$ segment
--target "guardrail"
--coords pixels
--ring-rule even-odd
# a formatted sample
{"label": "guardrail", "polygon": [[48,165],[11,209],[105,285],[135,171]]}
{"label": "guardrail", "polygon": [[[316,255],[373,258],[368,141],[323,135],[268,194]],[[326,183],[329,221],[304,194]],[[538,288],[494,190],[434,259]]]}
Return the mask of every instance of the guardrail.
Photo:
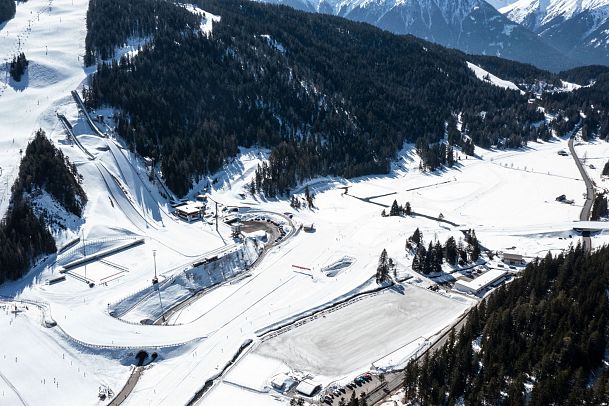
{"label": "guardrail", "polygon": [[369,297],[377,295],[394,285],[381,286],[372,290],[356,293],[335,302],[327,303],[304,312],[293,318],[289,318],[259,330],[254,333],[264,341],[284,333],[296,327],[298,327],[319,317],[320,314],[332,313],[349,305]]}
{"label": "guardrail", "polygon": [[113,254],[119,251],[124,250],[130,248],[134,246],[143,244],[145,240],[144,238],[138,238],[133,241],[123,245],[116,247],[114,247],[91,254],[63,265],[63,269],[70,269],[94,261],[98,260],[105,257]]}
{"label": "guardrail", "polygon": [[[113,242],[133,240],[141,239],[143,237],[135,236],[128,237],[122,237],[108,238],[96,239],[90,240],[86,242],[87,246],[86,248],[92,248],[97,245],[109,242]],[[80,242],[80,238],[76,240],[67,245],[73,244],[66,251],[62,252],[57,255],[56,261],[59,261],[78,250],[82,250],[84,248],[81,246],[77,246],[78,242]]]}

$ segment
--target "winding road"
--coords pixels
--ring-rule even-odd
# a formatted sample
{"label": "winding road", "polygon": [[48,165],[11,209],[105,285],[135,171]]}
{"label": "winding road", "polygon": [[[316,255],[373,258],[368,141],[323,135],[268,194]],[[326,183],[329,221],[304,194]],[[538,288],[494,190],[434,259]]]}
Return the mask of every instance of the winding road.
{"label": "winding road", "polygon": [[[584,182],[586,186],[586,199],[581,212],[579,220],[588,222],[594,199],[594,186],[592,181],[589,177],[581,161],[578,157],[574,147],[575,136],[572,136],[569,140],[568,145],[571,153]],[[582,234],[582,239],[584,247],[588,252],[592,250],[592,245],[589,232],[585,231]]]}
{"label": "winding road", "polygon": [[[589,219],[595,195],[593,183],[586,171],[574,148],[575,137],[573,135],[569,140],[568,144],[570,152],[585,183],[586,187],[586,199],[581,211],[579,221],[588,221]],[[402,386],[403,376],[403,371],[387,374],[385,382],[380,384],[377,388],[369,393],[366,398],[368,403],[372,405],[379,404]],[[429,352],[433,352],[442,347],[448,338],[448,333],[452,330],[458,332],[466,323],[468,312],[456,323],[450,328],[446,330],[438,340],[418,357],[418,361],[422,360],[425,353]],[[590,252],[592,248],[591,238],[589,232],[583,232],[582,237],[583,244],[586,251]]]}

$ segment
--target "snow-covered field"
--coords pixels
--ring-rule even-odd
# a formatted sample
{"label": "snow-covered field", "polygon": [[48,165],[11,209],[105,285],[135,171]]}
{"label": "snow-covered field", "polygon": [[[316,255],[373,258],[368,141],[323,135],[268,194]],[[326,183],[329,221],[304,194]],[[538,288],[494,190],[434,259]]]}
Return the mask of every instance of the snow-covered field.
{"label": "snow-covered field", "polygon": [[437,326],[447,325],[465,311],[472,304],[467,300],[458,300],[446,297],[420,287],[409,286],[398,290],[386,290],[377,295],[370,296],[334,312],[326,314],[312,321],[265,342],[255,351],[259,354],[284,361],[291,369],[313,374],[318,377],[330,377],[332,381],[336,377],[347,376],[355,371],[365,371],[383,355],[392,353],[404,346],[421,338],[429,339],[437,333]]}
{"label": "snow-covered field", "polygon": [[[585,186],[571,157],[561,157],[556,152],[568,149],[566,139],[531,144],[521,151],[476,150],[477,158],[461,156],[454,168],[432,173],[421,172],[414,147],[407,145],[400,153],[389,175],[346,179],[319,178],[307,184],[316,195],[314,209],[292,210],[287,199],[254,198],[246,192],[257,165],[268,156],[268,150],[245,149],[222,170],[194,186],[190,199],[211,183],[210,198],[224,206],[249,207],[248,218],[268,217],[290,230],[285,240],[264,252],[252,268],[255,255],[232,240],[230,227],[221,222],[217,232],[212,220],[186,223],[175,217],[158,184],[149,181],[144,163],[117,139],[97,137],[79,112],[69,92],[79,87],[90,71],[82,68],[87,0],[29,1],[18,5],[17,17],[0,29],[2,58],[10,58],[20,45],[32,62],[24,84],[5,83],[0,89],[0,212],[4,213],[20,154],[34,130],[40,126],[77,166],[89,199],[82,221],[69,221],[65,230],[53,229],[59,246],[81,237],[74,247],[40,262],[23,280],[1,286],[0,327],[5,349],[0,354],[0,404],[95,405],[99,385],[107,385],[118,394],[140,349],[158,352],[159,357],[147,368],[124,404],[174,405],[187,403],[209,378],[218,382],[200,399],[202,405],[287,403],[286,398],[270,389],[270,379],[281,373],[326,382],[346,380],[365,370],[401,364],[461,316],[475,300],[454,294],[423,289],[432,282],[416,275],[394,288],[353,301],[333,312],[332,305],[379,287],[373,277],[383,248],[396,263],[401,280],[411,274],[412,259],[405,249],[406,240],[419,227],[425,241],[463,238],[463,230],[473,228],[483,245],[490,250],[517,252],[530,257],[561,250],[578,241],[572,229],[584,202]],[[599,187],[604,183],[599,173],[609,156],[609,144],[597,142],[576,147],[597,167],[589,170]],[[143,325],[141,319],[157,320],[163,311],[202,289],[207,289],[188,305],[171,314],[164,325]],[[402,205],[409,200],[415,212],[428,217],[380,217],[395,199]],[[44,303],[45,319],[56,321],[57,327],[43,328],[41,310],[32,304],[16,313],[10,311],[14,299]],[[66,136],[55,115],[56,110],[66,116],[91,159]],[[60,268],[93,255],[102,257],[70,268],[64,281],[49,285],[44,282],[59,275]],[[230,255],[223,266],[192,269],[201,259]],[[270,338],[265,332],[305,319],[310,321]],[[216,378],[244,343],[253,342],[222,377]],[[221,19],[199,10],[206,30]],[[151,288],[156,266],[161,293]],[[562,193],[575,202],[571,205],[555,202]],[[290,231],[314,223],[315,232]],[[123,52],[134,52],[138,43],[135,39]],[[606,237],[594,236],[593,244],[600,244]],[[434,220],[440,215],[453,224]],[[51,202],[39,203],[56,211]],[[142,243],[125,246],[135,239]]]}

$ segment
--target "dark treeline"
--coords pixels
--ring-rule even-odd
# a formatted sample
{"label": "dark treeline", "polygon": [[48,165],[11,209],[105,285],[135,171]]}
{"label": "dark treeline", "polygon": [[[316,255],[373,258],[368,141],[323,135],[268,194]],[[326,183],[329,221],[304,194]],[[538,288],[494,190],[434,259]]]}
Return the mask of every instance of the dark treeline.
{"label": "dark treeline", "polygon": [[0,223],[0,283],[17,279],[25,273],[34,259],[39,256],[55,252],[56,248],[54,240],[43,217],[35,213],[32,204],[32,197],[41,190],[45,190],[68,210],[75,214],[80,215],[87,198],[77,180],[79,178],[74,166],[70,164],[60,151],[56,149],[46,137],[43,131],[39,130],[28,146],[24,157],[20,165],[18,177],[12,188],[11,202],[8,211]]}
{"label": "dark treeline", "polygon": [[45,190],[68,211],[80,217],[83,208],[87,201],[86,195],[79,182],[81,177],[77,172],[75,165],[70,163],[61,151],[55,147],[42,130],[38,130],[33,140],[28,144],[24,157],[21,162],[18,177],[13,187],[13,195],[20,195],[38,190]]}
{"label": "dark treeline", "polygon": [[20,54],[14,57],[10,64],[9,71],[12,78],[16,81],[20,81],[28,66],[30,62],[26,58],[25,54],[22,51]]}
{"label": "dark treeline", "polygon": [[561,74],[558,75],[538,68],[530,64],[522,63],[500,58],[495,56],[477,55],[468,55],[468,61],[477,65],[489,72],[502,79],[512,81],[518,85],[523,84],[532,85],[540,81],[557,86],[561,85],[560,80]]}
{"label": "dark treeline", "polygon": [[549,94],[545,96],[542,102],[547,111],[558,115],[552,124],[552,127],[561,134],[581,128],[582,132],[582,138],[585,140],[596,138],[606,139],[609,135],[609,93],[609,72],[600,74],[596,77],[594,86],[580,88],[578,91]]}
{"label": "dark treeline", "polygon": [[601,65],[593,65],[589,66],[585,66],[576,68],[566,71],[561,72],[559,75],[563,80],[581,85],[583,86],[588,85],[596,80],[600,76],[604,74],[609,73],[609,67]]}
{"label": "dark treeline", "polygon": [[0,223],[0,283],[10,280],[15,280],[22,276],[28,269],[33,259],[41,255],[55,252],[56,248],[54,240],[47,227],[43,218],[35,214],[29,202],[21,196],[13,195],[12,203],[5,216]]}
{"label": "dark treeline", "polygon": [[95,64],[98,59],[106,60],[113,56],[115,48],[121,46],[131,37],[143,38],[164,30],[174,27],[197,26],[200,19],[182,7],[178,7],[171,3],[164,0],[136,0],[122,1],[90,0],[86,20],[87,32],[85,43],[85,65]]}
{"label": "dark treeline", "polygon": [[609,248],[603,248],[591,255],[578,247],[556,257],[548,256],[529,265],[519,278],[500,288],[470,313],[465,326],[457,335],[451,334],[447,343],[440,349],[417,363],[411,363],[405,371],[404,385],[407,399],[418,399],[418,404],[449,405],[459,404],[472,405],[556,405],[605,404],[609,399],[609,369],[602,365],[607,345],[609,306],[606,290],[609,279]]}
{"label": "dark treeline", "polygon": [[0,23],[4,22],[13,18],[15,14],[16,10],[16,5],[14,0],[0,0]]}
{"label": "dark treeline", "polygon": [[[200,7],[222,18],[209,37],[193,31],[189,23],[175,18],[175,25],[155,32],[154,41],[133,58],[101,66],[84,94],[88,106],[111,105],[121,109],[117,130],[139,153],[157,158],[169,188],[183,195],[198,176],[217,170],[226,158],[236,154],[237,145],[272,147],[268,169],[260,174],[261,192],[270,196],[285,194],[297,183],[314,176],[328,174],[349,177],[388,172],[391,160],[406,141],[416,143],[423,157],[426,169],[432,170],[454,161],[453,147],[462,148],[463,153],[473,153],[473,141],[485,146],[518,147],[544,133],[543,124],[539,130],[532,127],[542,117],[520,92],[505,90],[478,80],[465,63],[466,55],[408,36],[397,36],[367,25],[325,15],[304,13],[289,8],[236,0],[201,0]],[[92,43],[107,36],[118,26],[132,26],[132,17],[122,5],[128,0],[97,0],[89,12],[91,19],[102,23],[90,26],[88,35]],[[447,122],[455,122],[461,112],[466,136],[451,127],[450,147],[446,145]],[[488,117],[480,122],[481,111]],[[141,7],[154,7],[152,2]],[[161,21],[170,20],[159,14]],[[152,11],[138,10],[146,15]]]}
{"label": "dark treeline", "polygon": [[444,261],[449,265],[454,266],[458,265],[462,266],[468,263],[477,261],[480,257],[482,248],[477,238],[474,230],[469,230],[464,233],[465,240],[456,241],[451,235],[443,246],[438,240],[433,244],[431,240],[426,249],[423,236],[418,227],[413,234],[406,242],[406,249],[414,253],[412,265],[412,269],[417,272],[427,275],[431,273],[438,273],[442,272],[442,265]]}
{"label": "dark treeline", "polygon": [[595,197],[591,213],[591,221],[599,221],[602,217],[606,217],[609,213],[608,212],[608,207],[607,198],[605,194],[600,194]]}

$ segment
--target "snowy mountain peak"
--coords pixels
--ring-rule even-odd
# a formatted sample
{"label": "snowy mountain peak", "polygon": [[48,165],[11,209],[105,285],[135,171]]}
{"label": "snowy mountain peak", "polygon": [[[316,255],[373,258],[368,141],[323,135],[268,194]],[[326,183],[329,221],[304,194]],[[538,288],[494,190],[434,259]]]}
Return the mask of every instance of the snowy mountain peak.
{"label": "snowy mountain peak", "polygon": [[583,64],[609,64],[609,0],[519,0],[498,10],[511,20],[518,23],[541,36],[548,43],[560,51]]}
{"label": "snowy mountain peak", "polygon": [[369,23],[391,32],[399,34],[410,34],[441,45],[462,50],[468,53],[498,56],[532,64],[555,71],[571,68],[575,63],[551,46],[545,44],[538,35],[516,24],[498,11],[495,7],[513,3],[515,0],[492,0],[493,5],[484,0],[254,0],[263,2],[288,5],[305,11],[331,14],[357,21]]}
{"label": "snowy mountain peak", "polygon": [[512,20],[519,23],[524,23],[528,19],[534,19],[537,27],[542,26],[552,21],[557,18],[570,19],[579,14],[587,11],[592,12],[596,15],[605,17],[609,16],[609,0],[520,0],[499,9],[500,12]]}
{"label": "snowy mountain peak", "polygon": [[268,0],[265,2],[295,5],[308,10],[343,16],[347,15],[358,8],[362,10],[369,9],[381,10],[383,15],[393,9],[400,7],[413,7],[419,10],[422,18],[430,18],[432,12],[439,11],[446,20],[452,22],[460,22],[470,13],[473,8],[480,4],[483,0],[461,0],[457,1],[453,0],[300,0],[301,4],[297,4],[298,0],[294,1],[274,0]]}

